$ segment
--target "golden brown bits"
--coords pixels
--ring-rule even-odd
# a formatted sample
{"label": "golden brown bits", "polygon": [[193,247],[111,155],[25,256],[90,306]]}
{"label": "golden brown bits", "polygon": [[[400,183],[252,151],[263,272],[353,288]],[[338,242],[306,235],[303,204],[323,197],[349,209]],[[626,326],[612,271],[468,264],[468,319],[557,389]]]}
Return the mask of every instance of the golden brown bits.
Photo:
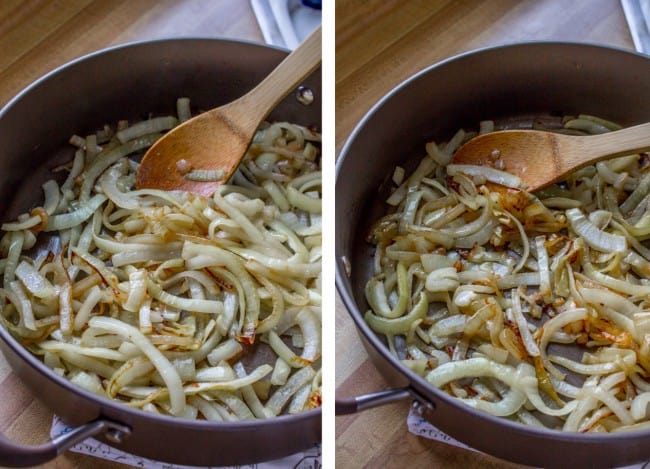
{"label": "golden brown bits", "polygon": [[31,228],[32,233],[37,233],[43,231],[47,224],[49,216],[43,207],[37,207],[30,211],[30,216],[37,216],[42,220],[39,224]]}

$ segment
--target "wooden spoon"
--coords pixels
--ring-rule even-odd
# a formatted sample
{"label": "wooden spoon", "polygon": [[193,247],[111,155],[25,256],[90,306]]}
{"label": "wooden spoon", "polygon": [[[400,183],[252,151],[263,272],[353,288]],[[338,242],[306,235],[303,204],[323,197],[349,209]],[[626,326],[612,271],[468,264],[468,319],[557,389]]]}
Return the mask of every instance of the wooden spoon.
{"label": "wooden spoon", "polygon": [[482,134],[470,140],[458,149],[452,158],[451,164],[465,164],[491,166],[517,176],[527,185],[527,190],[531,192],[545,187],[564,178],[570,173],[590,164],[603,160],[650,150],[650,122],[616,131],[590,136],[574,136],[534,130],[508,130]]}
{"label": "wooden spoon", "polygon": [[[275,106],[321,64],[321,32],[320,27],[289,55],[260,83],[248,93],[232,102],[201,114],[172,129],[154,144],[145,154],[137,171],[136,184],[138,188],[154,188],[168,190],[184,190],[209,196],[222,183],[227,181],[237,168],[260,124]],[[192,170],[208,170],[211,176],[220,173],[219,181],[202,182],[189,179],[185,175]]]}

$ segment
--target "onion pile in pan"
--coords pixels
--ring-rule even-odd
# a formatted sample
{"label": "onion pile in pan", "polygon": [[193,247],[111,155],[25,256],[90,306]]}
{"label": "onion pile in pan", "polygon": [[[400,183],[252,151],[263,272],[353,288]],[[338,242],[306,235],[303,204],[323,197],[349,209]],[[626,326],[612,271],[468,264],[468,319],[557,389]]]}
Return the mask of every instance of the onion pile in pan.
{"label": "onion pile in pan", "polygon": [[[625,156],[581,169],[564,181],[534,194],[527,192],[521,180],[502,171],[498,151],[493,152],[491,167],[448,165],[455,150],[474,134],[461,130],[446,144],[427,143],[425,155],[410,176],[399,166],[393,173],[394,188],[388,199],[386,214],[374,224],[368,239],[375,246],[374,275],[366,284],[366,297],[370,307],[364,318],[373,330],[384,335],[392,354],[429,382],[470,406],[495,415],[533,425],[579,432],[611,432],[650,427],[647,409],[650,395],[650,249],[646,242],[650,237],[650,168],[646,154]],[[564,117],[556,131],[585,134],[605,132],[619,128],[616,124],[591,116]],[[483,121],[478,132],[492,132],[495,122]]]}
{"label": "onion pile in pan", "polygon": [[51,369],[87,390],[144,410],[184,417],[223,420],[266,418],[283,413],[296,413],[321,405],[321,204],[320,135],[302,126],[279,122],[260,127],[236,175],[208,198],[186,193],[134,188],[138,157],[166,131],[190,116],[188,99],[178,99],[178,115],[153,118],[131,125],[124,121],[85,137],[73,136],[70,141],[77,149],[73,161],[55,170],[64,173],[65,180],[45,182],[43,204],[2,225],[0,272],[2,276],[0,317],[4,326]]}

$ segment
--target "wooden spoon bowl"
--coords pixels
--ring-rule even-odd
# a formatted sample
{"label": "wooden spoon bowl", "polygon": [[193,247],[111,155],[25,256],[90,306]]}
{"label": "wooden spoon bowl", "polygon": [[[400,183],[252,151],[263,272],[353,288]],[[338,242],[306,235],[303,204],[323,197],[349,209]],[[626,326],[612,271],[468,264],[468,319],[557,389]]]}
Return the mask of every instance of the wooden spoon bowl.
{"label": "wooden spoon bowl", "polygon": [[[219,185],[227,181],[236,170],[245,154],[258,127],[278,103],[321,64],[321,31],[320,26],[295,50],[290,54],[259,84],[245,95],[230,103],[203,113],[174,128],[157,141],[145,154],[137,171],[136,184],[137,188],[153,188],[167,190],[184,190],[208,196],[212,194]],[[188,177],[193,172],[208,176],[208,182]]]}
{"label": "wooden spoon bowl", "polygon": [[566,135],[544,131],[528,130],[508,130],[482,134],[472,139],[459,148],[452,157],[451,164],[467,164],[493,167],[517,176],[526,184],[528,191],[532,192],[564,179],[569,174],[585,166],[607,159],[646,151],[650,150],[650,122],[632,127],[602,134],[587,136]]}

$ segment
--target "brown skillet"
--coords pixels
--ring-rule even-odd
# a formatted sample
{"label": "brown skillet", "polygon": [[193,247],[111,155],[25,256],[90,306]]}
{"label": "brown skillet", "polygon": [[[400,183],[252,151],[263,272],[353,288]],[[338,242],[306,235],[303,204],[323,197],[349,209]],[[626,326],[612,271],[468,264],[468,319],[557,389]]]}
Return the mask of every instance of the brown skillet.
{"label": "brown skillet", "polygon": [[532,428],[474,410],[429,385],[426,381],[403,366],[389,352],[383,341],[362,320],[367,306],[363,291],[371,272],[372,248],[363,240],[369,227],[381,214],[388,187],[387,181],[397,164],[410,167],[423,156],[424,144],[430,139],[447,140],[459,128],[476,128],[481,119],[494,119],[506,125],[530,125],[533,119],[579,113],[599,115],[628,126],[648,121],[650,114],[650,59],[646,56],[608,47],[573,43],[523,43],[484,49],[454,57],[422,71],[396,87],[373,107],[357,126],[342,149],[336,168],[336,232],[335,241],[337,288],[356,326],[372,361],[394,390],[337,401],[337,414],[348,413],[400,399],[414,399],[423,416],[449,435],[479,450],[513,462],[546,467],[612,467],[650,459],[650,431],[609,434],[579,434]]}
{"label": "brown skillet", "polygon": [[[40,184],[51,176],[50,169],[71,158],[67,140],[74,133],[91,132],[119,119],[141,120],[151,113],[160,114],[173,112],[177,97],[189,96],[195,110],[208,109],[235,99],[256,85],[286,56],[287,51],[252,43],[213,39],[188,38],[135,43],[104,50],[74,61],[44,76],[9,102],[0,113],[0,220],[7,220],[38,202],[42,195]],[[267,420],[229,423],[187,420],[145,413],[91,394],[54,374],[10,336],[6,330],[0,328],[0,348],[14,371],[49,408],[78,429],[57,440],[38,447],[25,447],[0,437],[0,466],[36,465],[53,458],[79,440],[93,436],[122,450],[154,459],[182,464],[208,466],[246,464],[278,458],[312,447],[321,440],[321,410],[317,409],[296,415]],[[270,119],[291,121],[320,128],[320,69],[304,83],[314,92],[315,100],[311,105],[301,104],[292,93],[271,114]]]}

